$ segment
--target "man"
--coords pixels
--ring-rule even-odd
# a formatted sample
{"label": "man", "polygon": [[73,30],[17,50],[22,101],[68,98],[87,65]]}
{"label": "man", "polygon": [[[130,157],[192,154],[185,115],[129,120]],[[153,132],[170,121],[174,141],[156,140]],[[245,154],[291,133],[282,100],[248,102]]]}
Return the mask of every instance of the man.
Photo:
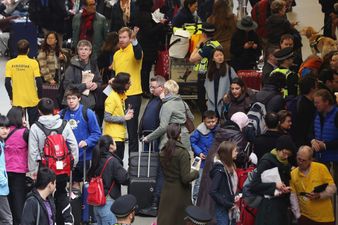
{"label": "man", "polygon": [[206,78],[208,62],[212,55],[212,51],[217,47],[221,47],[220,43],[212,38],[216,30],[215,26],[211,24],[207,23],[203,23],[202,28],[202,40],[193,51],[190,56],[189,61],[192,63],[196,64],[195,70],[196,68],[198,71],[198,79],[197,83],[198,87],[198,104],[201,114],[207,110],[206,101],[206,93],[204,85],[204,82]]}
{"label": "man", "polygon": [[311,141],[311,147],[315,150],[318,161],[325,163],[333,163],[333,174],[335,183],[338,183],[338,108],[335,104],[334,100],[332,96],[326,89],[321,89],[314,93],[314,102],[317,112],[314,121],[314,137]]}
{"label": "man", "polygon": [[12,106],[19,106],[27,110],[29,119],[29,124],[31,125],[38,120],[39,115],[36,107],[42,94],[42,79],[40,75],[40,71],[39,66],[37,61],[33,59],[30,59],[27,55],[29,51],[29,42],[24,39],[18,41],[17,46],[18,52],[18,56],[15,58],[10,60],[6,63],[5,82],[6,89],[10,99]]}
{"label": "man", "polygon": [[277,61],[274,55],[280,48],[277,46],[273,45],[268,47],[267,48],[264,55],[265,55],[265,62],[262,71],[262,82],[263,86],[268,83],[269,78],[270,74],[273,70],[277,68]]}
{"label": "man", "polygon": [[333,70],[333,69],[326,68],[322,70],[321,70],[319,74],[319,79],[321,82],[321,87],[330,91],[333,97],[334,95],[334,93],[338,91],[338,73]]}
{"label": "man", "polygon": [[[313,150],[308,146],[301,146],[297,154],[297,159],[298,167],[291,172],[291,180],[290,184],[291,188],[291,200],[292,210],[298,220],[298,225],[318,225],[323,224],[330,225],[334,225],[334,217],[332,201],[332,197],[336,191],[336,186],[326,166],[317,162],[312,162]],[[326,183],[327,187],[319,191],[315,191],[315,188]]]}
{"label": "man", "polygon": [[115,215],[117,219],[117,221],[116,225],[129,225],[133,223],[135,219],[135,212],[137,208],[137,202],[136,198],[133,195],[129,194],[128,195],[124,195],[116,199],[113,204],[111,208],[111,210]]}
{"label": "man", "polygon": [[[102,79],[97,66],[96,61],[89,58],[92,52],[92,46],[90,42],[86,40],[80,40],[77,45],[77,51],[78,55],[72,58],[68,67],[65,72],[65,77],[63,83],[64,90],[67,90],[71,88],[77,88],[82,94],[81,99],[81,103],[84,107],[93,109],[96,103],[95,97],[95,93],[98,89],[102,82]],[[64,98],[63,104],[67,104],[66,103]]]}
{"label": "man", "polygon": [[129,152],[138,152],[138,121],[139,113],[141,105],[142,98],[141,96],[142,92],[141,79],[142,57],[143,57],[142,49],[136,38],[136,35],[139,29],[136,27],[134,27],[134,31],[127,27],[123,27],[118,31],[119,37],[119,43],[120,49],[114,54],[113,59],[113,63],[111,67],[115,74],[122,72],[130,74],[131,87],[129,89],[126,93],[128,97],[125,102],[126,102],[126,109],[130,105],[134,111],[134,115],[132,119],[128,120],[127,123],[129,146]]}
{"label": "man", "polygon": [[[70,126],[68,123],[64,126],[63,120],[61,119],[59,115],[53,115],[54,107],[54,102],[50,99],[46,98],[42,98],[38,104],[38,110],[41,116],[38,121],[43,129],[54,131],[61,128],[63,125],[62,135],[67,144],[69,152],[71,152],[74,159],[73,167],[75,167],[78,161],[78,145],[76,139]],[[31,126],[29,137],[28,156],[28,165],[30,173],[35,177],[43,157],[41,151],[44,149],[46,137],[45,133],[36,123]],[[67,174],[61,174],[56,176],[56,190],[54,196],[56,205],[57,217],[63,217],[64,223],[65,225],[69,225],[73,224],[73,218],[70,207],[69,199],[66,188],[67,184],[69,178]],[[60,164],[60,168],[63,168],[64,164]]]}
{"label": "man", "polygon": [[276,142],[278,138],[283,134],[278,130],[279,120],[277,113],[273,112],[268,112],[270,113],[267,113],[264,119],[267,127],[267,129],[266,133],[260,135],[255,138],[253,144],[254,148],[254,152],[257,156],[258,160],[260,160],[264,154],[271,151],[271,149],[277,148],[276,147]]}
{"label": "man", "polygon": [[284,97],[291,96],[297,96],[298,94],[298,75],[290,70],[290,68],[293,64],[294,60],[294,55],[293,48],[289,47],[281,49],[274,54],[275,58],[276,58],[278,67],[274,70],[271,72],[270,76],[274,76],[275,72],[279,72],[285,75],[286,81],[286,85],[284,91]]}
{"label": "man", "polygon": [[[165,81],[164,77],[160,76],[156,76],[151,79],[149,88],[151,93],[153,96],[149,101],[146,107],[143,115],[140,122],[139,129],[140,127],[139,135],[146,136],[158,127],[160,123],[159,115],[162,104],[161,96],[163,99],[164,93],[164,85]],[[156,216],[160,199],[160,196],[163,183],[163,174],[160,166],[157,167],[156,185],[153,193],[153,197],[151,206],[147,208],[140,210],[140,213],[145,215],[152,216]],[[144,151],[149,151],[149,145],[152,145],[152,151],[159,152],[158,146],[159,144],[159,139],[154,141],[150,144],[144,142]]]}
{"label": "man", "polygon": [[290,34],[285,34],[281,36],[280,41],[280,48],[282,49],[290,47],[293,48],[294,54],[294,63],[295,64],[291,65],[290,69],[296,73],[297,73],[299,68],[302,63],[303,62],[302,57],[301,49],[295,49],[294,42],[294,36]]}
{"label": "man", "polygon": [[[83,172],[84,160],[86,160],[86,167],[90,167],[90,161],[92,158],[92,150],[97,143],[101,135],[101,130],[98,123],[95,113],[90,109],[86,108],[80,103],[81,99],[81,93],[76,89],[70,89],[66,91],[65,95],[67,102],[68,107],[60,112],[60,116],[67,121],[72,129],[77,141],[79,149],[79,162],[73,172],[73,189],[77,189],[80,190],[80,183],[83,178]],[[84,149],[86,152],[86,159],[84,159],[83,153]]]}
{"label": "man", "polygon": [[92,59],[97,59],[101,46],[104,41],[108,31],[108,23],[105,17],[96,11],[96,0],[84,0],[84,7],[82,12],[75,15],[72,22],[73,34],[72,40],[73,42],[73,46],[76,46],[79,40],[87,40],[91,42],[93,46]]}
{"label": "man", "polygon": [[187,225],[205,225],[209,223],[212,219],[211,215],[206,211],[208,210],[204,210],[196,206],[188,206],[185,210],[187,217],[185,218],[186,224]]}
{"label": "man", "polygon": [[35,184],[35,188],[32,191],[27,197],[24,207],[22,217],[21,225],[44,224],[54,224],[56,220],[56,214],[54,201],[52,196],[56,188],[56,174],[50,169],[45,167],[40,169],[37,175],[37,179]]}

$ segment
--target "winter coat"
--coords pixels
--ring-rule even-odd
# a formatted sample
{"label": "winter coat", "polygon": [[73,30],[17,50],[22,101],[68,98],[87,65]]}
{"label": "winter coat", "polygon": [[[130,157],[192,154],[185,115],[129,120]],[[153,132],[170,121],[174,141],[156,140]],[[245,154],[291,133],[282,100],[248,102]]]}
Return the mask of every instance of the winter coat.
{"label": "winter coat", "polygon": [[[207,128],[205,124],[202,122],[195,130],[191,135],[190,138],[191,146],[195,156],[199,156],[202,152],[206,157],[208,154],[208,152],[214,141],[215,132],[217,128],[217,127],[211,130]],[[205,160],[202,160],[201,164],[201,168],[204,168],[205,162]]]}
{"label": "winter coat", "polygon": [[37,58],[38,64],[39,62],[41,76],[43,77],[44,81],[49,83],[50,82],[53,80],[55,80],[56,74],[56,72],[59,67],[58,56],[57,57],[54,50],[50,50],[47,55],[47,53],[46,51],[40,50],[38,55]]}
{"label": "winter coat", "polygon": [[[231,209],[234,205],[235,192],[229,188],[233,188],[233,184],[230,178],[230,176],[229,172],[225,170],[224,166],[221,161],[217,160],[215,160],[213,167],[210,172],[210,177],[212,181],[211,187],[209,193],[211,197],[219,207],[225,208],[227,210]],[[234,171],[234,175],[237,176],[236,172]]]}
{"label": "winter coat", "polygon": [[172,26],[175,27],[181,27],[186,23],[196,23],[196,19],[189,9],[184,7],[182,7],[173,19],[172,22]]}
{"label": "winter coat", "polygon": [[[38,224],[45,225],[49,225],[48,211],[45,205],[45,202],[41,197],[37,190],[34,188],[31,193],[29,193],[26,199],[21,219],[21,225],[35,225],[37,221],[38,207],[40,207],[40,217],[38,218],[39,222]],[[56,219],[56,211],[53,197],[50,195],[47,199],[47,200],[50,205],[52,212],[53,218],[52,216],[53,221],[53,225],[55,223]]]}
{"label": "winter coat", "polygon": [[[98,69],[97,65],[94,61],[90,61],[87,65],[83,65],[83,63],[79,60],[78,56],[74,56],[71,60],[69,67],[66,69],[63,84],[64,90],[68,90],[70,88],[77,88],[81,93],[86,90],[86,84],[82,82],[82,71],[89,70],[94,74],[94,77],[92,82],[96,83],[98,87],[96,90],[90,92],[88,96],[82,95],[81,98],[81,104],[88,108],[94,108],[96,102],[95,98],[96,92],[99,88],[101,86],[102,80],[101,76]],[[65,99],[63,103],[64,104],[66,104]]]}
{"label": "winter coat", "polygon": [[228,95],[230,99],[230,103],[228,104],[227,109],[226,117],[229,121],[231,119],[232,115],[236,113],[237,112],[242,112],[246,114],[249,110],[254,100],[254,95],[255,93],[250,89],[247,90],[247,91],[237,98],[236,98],[232,95],[231,90],[229,91]]}
{"label": "winter coat", "polygon": [[214,215],[214,201],[209,194],[211,187],[212,182],[211,181],[209,174],[213,166],[215,157],[219,146],[221,142],[226,141],[231,141],[235,143],[239,152],[243,152],[246,146],[247,142],[245,138],[238,125],[231,121],[227,121],[224,125],[216,130],[215,139],[214,143],[210,149],[208,154],[202,176],[200,185],[200,189],[198,197],[197,206],[198,206],[208,211],[212,215]]}
{"label": "winter coat", "polygon": [[[29,131],[28,129],[24,127],[16,129],[13,125],[11,128],[10,126],[10,132],[13,132],[11,136],[7,139],[6,138],[5,149],[6,168],[7,172],[21,173],[25,173],[28,172],[28,139]],[[14,131],[15,128],[16,130]]]}
{"label": "winter coat", "polygon": [[274,85],[270,84],[266,84],[255,96],[255,101],[258,101],[264,103],[266,107],[266,111],[269,112],[274,112],[276,113],[283,109],[284,109],[285,103],[284,99],[281,93]]}
{"label": "winter coat", "polygon": [[163,225],[184,225],[185,223],[184,218],[186,217],[185,208],[190,205],[192,205],[191,198],[191,182],[198,177],[198,171],[191,171],[190,164],[191,162],[190,155],[187,149],[185,149],[184,145],[177,141],[176,147],[169,165],[167,166],[165,161],[166,157],[164,151],[160,152],[160,162],[163,169],[164,182],[161,194],[160,201],[157,223]]}
{"label": "winter coat", "polygon": [[269,152],[273,149],[276,148],[276,143],[277,139],[283,134],[279,131],[275,131],[267,130],[266,133],[260,135],[255,138],[253,144],[254,148],[254,152],[257,156],[258,160],[260,160],[264,154],[268,153]]}
{"label": "winter coat", "polygon": [[[251,184],[251,188],[252,192],[262,195],[274,196],[274,194],[276,187],[276,183],[261,183],[261,174],[265,171],[272,168],[277,167],[282,181],[286,186],[289,186],[289,182],[291,178],[290,172],[291,168],[290,164],[284,164],[279,161],[276,156],[271,153],[266,153],[258,163],[257,172],[257,176],[254,176]],[[288,224],[288,208],[290,204],[289,201],[289,194],[282,194],[282,195],[270,198],[264,198],[261,203],[255,220],[255,225],[284,225]]]}
{"label": "winter coat", "polygon": [[[237,75],[235,71],[231,66],[230,69],[228,64],[227,66],[227,70],[225,75],[224,76],[220,76],[218,88],[217,103],[215,101],[215,84],[214,80],[209,80],[209,78],[205,78],[204,86],[206,91],[207,105],[208,110],[212,110],[215,111],[215,107],[216,109],[217,107],[218,115],[222,115],[223,109],[223,98],[225,94],[229,92],[232,79],[233,79],[238,76]],[[230,78],[229,75],[229,70],[230,72]]]}
{"label": "winter coat", "polygon": [[169,124],[176,123],[181,125],[181,140],[184,145],[185,149],[190,149],[190,143],[189,134],[187,129],[184,125],[186,121],[186,111],[188,116],[192,120],[194,119],[193,115],[190,110],[189,106],[185,103],[179,95],[167,95],[162,101],[163,103],[160,112],[160,124],[158,128],[146,137],[148,141],[152,141],[158,138],[161,138],[160,142],[159,149],[162,149],[167,141],[166,131]]}
{"label": "winter coat", "polygon": [[[28,167],[30,172],[37,172],[39,166],[38,162],[41,158],[40,151],[43,149],[46,137],[43,131],[35,124],[33,124],[30,129],[28,145]],[[74,160],[74,168],[78,162],[79,151],[77,142],[74,134],[68,122],[62,133],[63,136],[68,146],[69,151],[72,153]],[[45,116],[40,116],[38,120],[45,128],[50,129],[55,129],[59,128],[62,124],[63,120],[61,119],[59,115],[43,115]]]}
{"label": "winter coat", "polygon": [[[256,60],[257,62],[261,54],[261,50],[260,41],[258,36],[255,31],[251,31],[247,32],[242,30],[237,29],[237,30],[233,35],[231,41],[230,51],[231,55],[231,65],[236,71],[241,70],[253,69],[256,65]],[[257,43],[257,48],[255,49],[251,48],[247,49],[244,48],[244,44],[249,41],[253,41],[256,45]]]}
{"label": "winter coat", "polygon": [[[92,51],[91,58],[93,59],[97,59],[98,55],[99,52],[103,42],[104,42],[108,31],[108,23],[105,17],[99,13],[95,12],[95,17],[93,22],[93,26],[92,47]],[[73,31],[72,38],[73,47],[76,48],[77,43],[78,43],[81,31],[80,32],[81,26],[81,19],[82,15],[83,14],[79,13],[73,17],[72,23],[72,27]]]}
{"label": "winter coat", "polygon": [[0,196],[7,196],[9,193],[8,178],[6,170],[5,156],[4,149],[4,143],[1,139],[0,141]]}
{"label": "winter coat", "polygon": [[114,186],[113,186],[111,191],[109,194],[112,199],[116,199],[121,196],[121,185],[125,185],[129,184],[129,175],[127,171],[123,168],[123,164],[122,160],[118,158],[118,156],[109,152],[104,152],[106,153],[102,154],[99,162],[99,166],[95,171],[95,176],[99,176],[102,170],[105,163],[108,158],[113,157],[108,163],[104,171],[102,176],[105,194],[106,196],[113,182],[115,182]]}
{"label": "winter coat", "polygon": [[120,4],[120,0],[118,0],[114,5],[112,8],[112,13],[110,25],[110,31],[113,32],[117,32],[123,27],[134,27],[135,25],[135,19],[136,7],[135,2],[131,0],[130,3],[130,21],[126,25],[123,19],[123,13]]}

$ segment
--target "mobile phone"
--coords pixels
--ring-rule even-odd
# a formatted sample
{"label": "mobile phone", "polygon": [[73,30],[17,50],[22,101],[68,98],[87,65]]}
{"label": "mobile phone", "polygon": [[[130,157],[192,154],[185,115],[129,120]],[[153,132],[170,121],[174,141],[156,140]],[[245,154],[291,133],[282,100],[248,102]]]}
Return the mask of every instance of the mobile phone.
{"label": "mobile phone", "polygon": [[130,104],[128,104],[128,110],[132,109],[132,105]]}
{"label": "mobile phone", "polygon": [[300,192],[299,195],[301,196],[305,196],[310,193],[304,192]]}
{"label": "mobile phone", "polygon": [[200,168],[200,166],[201,158],[197,156],[198,157],[195,157],[191,167],[192,169],[199,170]]}

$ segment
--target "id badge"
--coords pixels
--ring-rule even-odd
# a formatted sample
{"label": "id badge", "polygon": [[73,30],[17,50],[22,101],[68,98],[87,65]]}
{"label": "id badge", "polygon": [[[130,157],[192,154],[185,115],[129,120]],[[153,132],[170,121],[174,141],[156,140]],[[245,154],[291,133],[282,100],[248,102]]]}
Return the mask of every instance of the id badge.
{"label": "id badge", "polygon": [[57,161],[56,164],[56,169],[58,170],[62,170],[63,168],[63,162],[61,161]]}

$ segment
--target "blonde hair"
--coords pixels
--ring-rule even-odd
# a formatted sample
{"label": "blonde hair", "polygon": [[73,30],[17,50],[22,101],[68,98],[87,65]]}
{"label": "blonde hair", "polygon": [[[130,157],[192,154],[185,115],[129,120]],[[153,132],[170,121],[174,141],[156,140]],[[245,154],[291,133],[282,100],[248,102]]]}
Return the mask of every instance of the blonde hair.
{"label": "blonde hair", "polygon": [[166,91],[173,94],[178,94],[179,90],[179,86],[176,81],[172,80],[169,80],[164,83],[164,87],[165,91]]}

